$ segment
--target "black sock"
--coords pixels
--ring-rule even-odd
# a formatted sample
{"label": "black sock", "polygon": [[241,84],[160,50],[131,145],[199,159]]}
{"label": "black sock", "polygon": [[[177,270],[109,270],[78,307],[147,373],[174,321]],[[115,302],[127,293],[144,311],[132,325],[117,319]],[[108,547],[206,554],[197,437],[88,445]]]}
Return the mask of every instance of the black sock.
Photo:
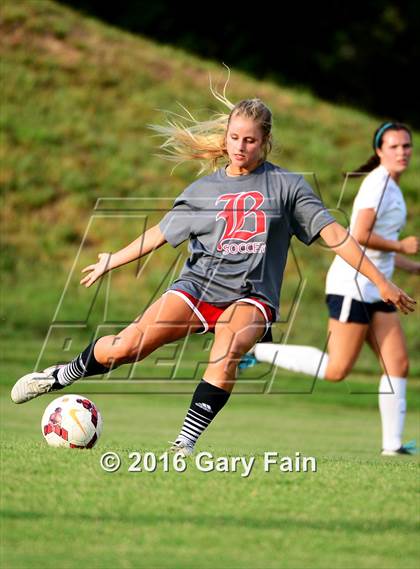
{"label": "black sock", "polygon": [[95,359],[94,352],[94,347],[99,338],[93,342],[82,352],[70,362],[63,367],[59,368],[52,373],[57,383],[62,386],[66,386],[81,378],[96,375],[101,375],[109,371],[109,368],[104,366]]}
{"label": "black sock", "polygon": [[209,383],[202,379],[195,390],[191,403],[182,428],[175,442],[185,442],[193,447],[198,438],[228,401],[230,393],[220,388]]}

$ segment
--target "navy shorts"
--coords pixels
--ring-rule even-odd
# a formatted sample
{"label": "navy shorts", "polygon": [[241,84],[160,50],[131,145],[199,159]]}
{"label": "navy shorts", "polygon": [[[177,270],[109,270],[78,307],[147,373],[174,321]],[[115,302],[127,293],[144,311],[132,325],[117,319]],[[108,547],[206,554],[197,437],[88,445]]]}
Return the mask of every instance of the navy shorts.
{"label": "navy shorts", "polygon": [[371,303],[358,301],[349,296],[330,294],[325,297],[330,317],[341,322],[350,322],[364,324],[369,324],[375,312],[384,312],[388,313],[392,312],[396,312],[396,307],[392,304],[388,304],[383,301],[379,301]]}

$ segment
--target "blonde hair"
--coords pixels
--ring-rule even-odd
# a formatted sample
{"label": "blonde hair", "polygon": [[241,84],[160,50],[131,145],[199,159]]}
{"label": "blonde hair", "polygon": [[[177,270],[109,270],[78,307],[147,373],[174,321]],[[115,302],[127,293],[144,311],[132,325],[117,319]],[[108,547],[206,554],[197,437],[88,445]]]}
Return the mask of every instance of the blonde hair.
{"label": "blonde hair", "polygon": [[261,159],[264,161],[272,148],[272,114],[269,108],[258,98],[242,100],[235,105],[228,100],[225,93],[226,84],[222,94],[215,91],[210,84],[210,91],[216,99],[229,109],[229,113],[220,113],[213,116],[207,121],[199,121],[182,105],[185,115],[180,115],[173,112],[167,112],[170,117],[165,125],[149,125],[150,128],[166,140],[159,146],[164,152],[158,156],[177,163],[174,168],[187,161],[196,160],[200,162],[201,166],[199,174],[208,169],[215,170],[221,160],[225,161],[229,159],[226,147],[226,134],[232,117],[240,116],[253,119],[261,127],[263,134],[262,152]]}

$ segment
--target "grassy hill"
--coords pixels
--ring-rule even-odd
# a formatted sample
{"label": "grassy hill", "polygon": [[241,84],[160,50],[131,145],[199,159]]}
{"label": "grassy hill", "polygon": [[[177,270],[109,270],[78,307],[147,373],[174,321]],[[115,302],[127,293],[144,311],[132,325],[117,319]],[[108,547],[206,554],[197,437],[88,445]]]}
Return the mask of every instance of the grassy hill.
{"label": "grassy hill", "polygon": [[[203,118],[221,109],[209,91],[208,73],[220,89],[227,76],[221,63],[204,61],[183,52],[115,29],[48,0],[13,2],[2,2],[0,26],[2,89],[1,127],[2,133],[2,165],[0,175],[2,194],[3,279],[5,294],[5,330],[44,335],[70,275],[60,315],[64,320],[73,318],[78,306],[81,314],[97,294],[78,287],[80,267],[95,261],[97,253],[123,247],[163,214],[161,210],[196,177],[197,166],[184,164],[171,175],[171,164],[155,156],[158,144],[146,124],[164,121],[161,109],[179,112],[178,101]],[[275,118],[274,134],[276,145],[271,160],[289,169],[308,173],[308,180],[319,187],[326,205],[335,208],[344,185],[341,172],[357,167],[370,153],[370,140],[377,121],[360,111],[326,104],[307,93],[252,79],[233,70],[227,96],[233,101],[258,95],[271,107]],[[294,248],[300,269],[307,281],[292,335],[295,340],[320,343],[319,337],[324,337],[326,316],[322,302],[325,273],[333,257],[317,245],[307,249],[296,242]],[[158,252],[136,282],[137,267],[124,267],[111,276],[116,319],[128,321],[141,311],[142,305],[163,288],[178,253],[167,246]],[[402,182],[410,215],[405,235],[412,234],[420,212],[418,177],[420,165],[418,153]],[[290,258],[283,297],[283,314],[288,317],[300,278],[295,263]],[[348,214],[358,184],[352,181],[344,190],[341,206]],[[400,274],[395,278],[413,294],[418,294],[418,279]],[[405,320],[412,348],[418,348],[414,340],[415,316]],[[98,316],[104,308],[100,294],[93,308]]]}

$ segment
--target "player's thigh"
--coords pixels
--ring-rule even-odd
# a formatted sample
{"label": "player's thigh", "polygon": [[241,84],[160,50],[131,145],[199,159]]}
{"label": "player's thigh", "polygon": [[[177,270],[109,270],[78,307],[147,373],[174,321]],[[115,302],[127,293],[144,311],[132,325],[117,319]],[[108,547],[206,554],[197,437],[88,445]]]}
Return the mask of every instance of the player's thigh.
{"label": "player's thigh", "polygon": [[206,381],[223,389],[230,392],[233,388],[236,379],[237,367],[241,357],[245,353],[261,338],[265,331],[266,326],[264,316],[257,307],[247,303],[236,303],[225,310],[217,322],[215,329],[215,338],[212,348],[208,365],[203,376]]}
{"label": "player's thigh", "polygon": [[140,315],[128,326],[117,334],[118,341],[123,343],[136,349],[140,348],[143,357],[161,345],[171,342],[184,337],[189,333],[195,332],[202,328],[202,324],[200,320],[182,298],[176,295],[170,293],[164,295],[150,306],[144,313]]}
{"label": "player's thigh", "polygon": [[368,331],[368,324],[355,323],[351,322],[341,322],[335,319],[330,318],[328,324],[328,348],[329,362],[326,371],[326,378],[336,380],[343,379],[351,370],[359,355]]}
{"label": "player's thigh", "polygon": [[237,354],[239,357],[245,353],[264,335],[266,328],[266,320],[260,309],[254,305],[247,303],[236,302],[226,309],[217,321],[215,328],[215,338],[211,352],[210,358],[210,362],[216,362],[230,354]]}
{"label": "player's thigh", "polygon": [[408,352],[405,337],[397,311],[389,313],[377,311],[372,318],[367,337],[367,341],[378,357],[384,371],[390,375],[406,377],[408,373],[409,361]]}

